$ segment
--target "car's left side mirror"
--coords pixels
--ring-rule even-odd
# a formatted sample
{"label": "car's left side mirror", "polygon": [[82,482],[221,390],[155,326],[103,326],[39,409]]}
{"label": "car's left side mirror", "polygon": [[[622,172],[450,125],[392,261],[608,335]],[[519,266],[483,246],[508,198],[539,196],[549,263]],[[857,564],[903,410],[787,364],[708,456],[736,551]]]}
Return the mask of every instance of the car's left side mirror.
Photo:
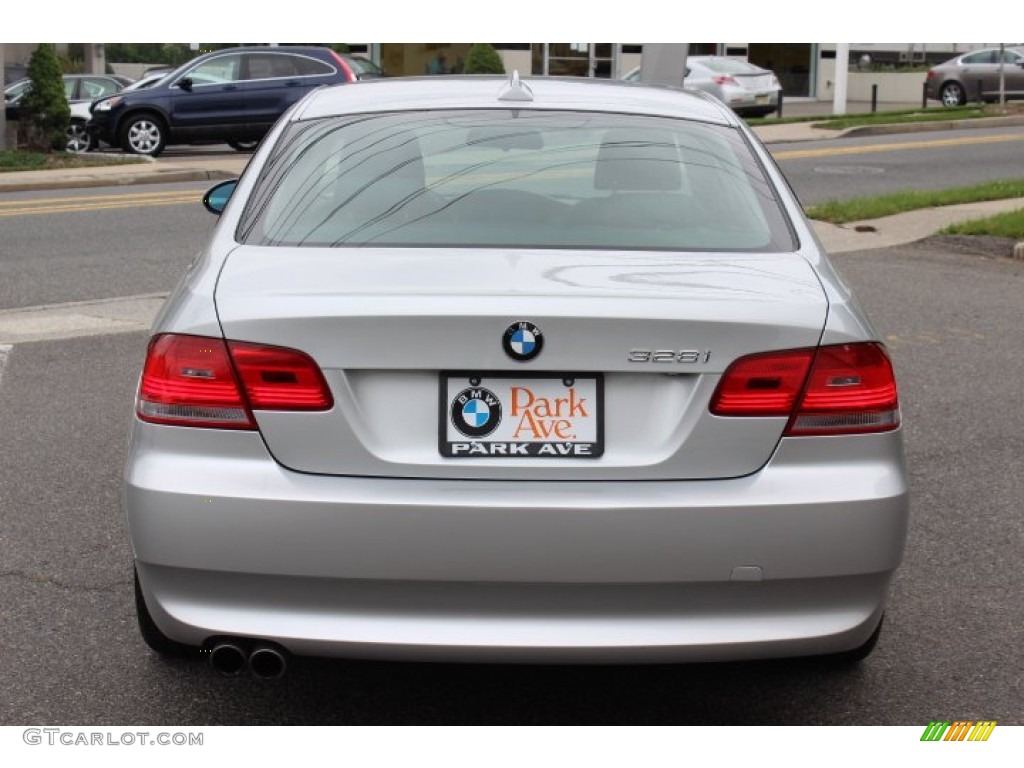
{"label": "car's left side mirror", "polygon": [[205,194],[203,198],[203,205],[210,212],[219,216],[225,208],[238,183],[238,179],[231,179],[217,184],[210,188]]}
{"label": "car's left side mirror", "polygon": [[191,77],[186,76],[177,81],[175,84],[177,86],[183,90],[191,92],[193,88],[193,81]]}

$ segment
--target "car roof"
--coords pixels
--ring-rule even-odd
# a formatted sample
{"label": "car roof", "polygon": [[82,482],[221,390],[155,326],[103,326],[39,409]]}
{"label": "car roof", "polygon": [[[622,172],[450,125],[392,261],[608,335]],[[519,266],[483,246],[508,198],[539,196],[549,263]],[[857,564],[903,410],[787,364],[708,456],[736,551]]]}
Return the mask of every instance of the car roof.
{"label": "car roof", "polygon": [[313,92],[292,116],[292,120],[304,120],[355,113],[415,110],[500,108],[526,108],[536,110],[568,110],[639,114],[683,118],[724,125],[738,125],[738,118],[712,98],[699,91],[660,85],[580,78],[523,77],[521,82],[533,92],[530,101],[502,100],[498,97],[509,88],[510,78],[489,76],[427,77],[389,78],[321,88]]}

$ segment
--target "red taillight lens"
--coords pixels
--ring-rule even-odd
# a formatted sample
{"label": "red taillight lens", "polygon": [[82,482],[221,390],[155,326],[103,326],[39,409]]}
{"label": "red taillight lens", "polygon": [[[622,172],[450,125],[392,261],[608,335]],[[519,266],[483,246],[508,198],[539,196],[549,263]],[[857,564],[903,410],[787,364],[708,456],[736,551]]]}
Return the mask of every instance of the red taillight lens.
{"label": "red taillight lens", "polygon": [[896,429],[900,422],[897,392],[892,366],[882,346],[874,343],[857,343],[753,355],[738,359],[726,370],[711,401],[710,411],[717,416],[790,416],[785,435],[828,435],[878,432]]}
{"label": "red taillight lens", "polygon": [[331,50],[331,54],[341,70],[346,75],[346,79],[351,82],[355,82],[358,78],[357,77],[343,57],[335,51]]}
{"label": "red taillight lens", "polygon": [[934,70],[928,70],[926,74],[926,80],[930,80],[936,76],[936,74]]}
{"label": "red taillight lens", "polygon": [[881,345],[870,343],[824,346],[818,350],[805,392],[798,408],[786,431],[787,435],[820,435],[880,432],[898,428],[900,420],[896,382],[890,360]]}
{"label": "red taillight lens", "polygon": [[732,76],[724,75],[717,75],[712,77],[712,80],[716,83],[722,85],[726,84],[733,85],[738,85],[738,82]]}
{"label": "red taillight lens", "polygon": [[814,353],[811,348],[781,352],[753,355],[741,358],[730,365],[721,380],[711,402],[711,412],[720,416],[790,416],[805,381]]}
{"label": "red taillight lens", "polygon": [[256,410],[278,410],[311,411],[329,410],[333,405],[333,398],[318,366],[308,355],[299,351],[285,348],[233,341],[228,343],[231,356],[240,377],[251,407]]}
{"label": "red taillight lens", "polygon": [[333,398],[318,366],[309,356],[296,350],[242,342],[226,342],[221,339],[175,334],[155,336],[150,344],[138,394],[137,413],[141,420],[160,424],[235,429],[255,429],[256,425],[250,409],[307,411],[331,409]]}
{"label": "red taillight lens", "polygon": [[137,397],[137,414],[141,420],[161,424],[238,429],[256,429],[243,397],[231,365],[226,344],[220,339],[185,335],[167,334],[154,337],[150,343]]}

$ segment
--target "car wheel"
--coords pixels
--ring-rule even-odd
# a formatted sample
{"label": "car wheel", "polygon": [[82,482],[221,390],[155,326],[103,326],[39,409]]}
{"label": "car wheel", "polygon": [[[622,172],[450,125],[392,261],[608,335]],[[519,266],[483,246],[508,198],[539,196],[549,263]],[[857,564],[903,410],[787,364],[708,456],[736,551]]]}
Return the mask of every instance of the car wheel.
{"label": "car wheel", "polygon": [[229,141],[227,145],[240,152],[253,152],[259,144],[259,141]]}
{"label": "car wheel", "polygon": [[944,106],[959,106],[966,103],[966,96],[964,88],[960,83],[951,81],[944,84],[940,90],[940,100]]}
{"label": "car wheel", "polygon": [[84,153],[90,151],[93,147],[93,142],[92,138],[86,131],[84,123],[76,121],[71,123],[66,131],[67,137],[66,151],[74,153]]}
{"label": "car wheel", "polygon": [[166,129],[161,119],[149,113],[142,113],[129,116],[124,122],[120,131],[120,141],[122,149],[128,153],[154,157],[160,154],[166,145]]}
{"label": "car wheel", "polygon": [[163,656],[174,657],[183,657],[195,655],[198,649],[172,640],[162,633],[153,620],[146,605],[136,570],[134,578],[136,613],[140,633],[145,643],[154,651]]}

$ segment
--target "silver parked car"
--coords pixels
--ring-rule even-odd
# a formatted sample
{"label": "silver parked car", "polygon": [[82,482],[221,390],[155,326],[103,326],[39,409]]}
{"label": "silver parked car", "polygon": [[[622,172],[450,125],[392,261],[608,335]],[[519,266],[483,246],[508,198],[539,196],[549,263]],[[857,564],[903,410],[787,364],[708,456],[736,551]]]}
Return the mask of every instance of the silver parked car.
{"label": "silver parked car", "polygon": [[[686,59],[685,87],[704,91],[713,95],[739,114],[747,116],[763,116],[777,111],[782,88],[774,73],[743,60],[724,56],[691,56]],[[641,68],[636,67],[628,72],[622,79],[633,82],[639,81]]]}
{"label": "silver parked car", "polygon": [[[999,89],[1000,52],[998,48],[990,48],[959,55],[930,69],[926,77],[926,91],[928,98],[939,100],[946,106],[959,106],[971,101],[999,101]],[[1006,48],[1002,55],[1002,66],[1005,92],[1008,99],[1024,99],[1024,49]]]}
{"label": "silver parked car", "polygon": [[719,660],[826,654],[848,659],[866,656],[878,638],[891,577],[901,560],[909,511],[899,407],[892,366],[879,336],[821,250],[797,202],[763,146],[734,114],[700,92],[580,80],[509,78],[386,79],[313,91],[288,111],[263,141],[241,179],[213,186],[203,202],[221,217],[211,239],[155,322],[138,390],[123,491],[136,564],[138,620],[147,643],[161,653],[204,651],[218,671],[277,677],[290,654],[369,658],[568,662]]}

